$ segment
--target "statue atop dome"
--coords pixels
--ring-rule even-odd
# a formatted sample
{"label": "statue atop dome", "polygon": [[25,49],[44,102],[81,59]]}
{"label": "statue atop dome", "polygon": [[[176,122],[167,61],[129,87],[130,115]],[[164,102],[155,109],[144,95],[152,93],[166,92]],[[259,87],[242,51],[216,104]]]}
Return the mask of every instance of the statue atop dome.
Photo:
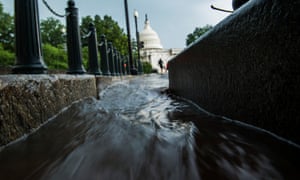
{"label": "statue atop dome", "polygon": [[145,14],[145,25],[148,20],[148,16],[149,15]]}

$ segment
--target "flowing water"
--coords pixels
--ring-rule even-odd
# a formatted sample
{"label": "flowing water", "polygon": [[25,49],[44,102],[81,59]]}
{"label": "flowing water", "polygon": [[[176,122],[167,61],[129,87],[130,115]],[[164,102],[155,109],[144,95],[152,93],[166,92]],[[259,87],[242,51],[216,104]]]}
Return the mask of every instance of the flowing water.
{"label": "flowing water", "polygon": [[0,153],[0,180],[20,180],[24,179],[63,180],[137,179],[147,180],[166,179],[175,180],[220,179],[224,180],[245,179],[300,179],[299,146],[287,142],[264,131],[230,120],[210,114],[189,102],[161,93],[168,85],[168,79],[166,75],[149,75],[115,83],[104,90],[100,95],[100,100],[90,98],[74,104],[59,114],[37,131],[25,138],[2,149]]}

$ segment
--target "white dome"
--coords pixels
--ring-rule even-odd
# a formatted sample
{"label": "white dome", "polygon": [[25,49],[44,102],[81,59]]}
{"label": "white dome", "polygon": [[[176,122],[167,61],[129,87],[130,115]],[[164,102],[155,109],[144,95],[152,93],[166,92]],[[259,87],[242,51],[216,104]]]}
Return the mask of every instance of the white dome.
{"label": "white dome", "polygon": [[163,49],[163,46],[161,44],[160,39],[157,33],[151,28],[149,20],[146,18],[144,29],[143,31],[139,33],[139,36],[141,43],[143,40],[144,44],[144,49]]}

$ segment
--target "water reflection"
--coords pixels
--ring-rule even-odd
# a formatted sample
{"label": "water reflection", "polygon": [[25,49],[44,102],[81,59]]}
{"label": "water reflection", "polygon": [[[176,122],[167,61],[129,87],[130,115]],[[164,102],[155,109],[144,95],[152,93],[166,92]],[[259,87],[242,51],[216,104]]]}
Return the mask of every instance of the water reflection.
{"label": "water reflection", "polygon": [[58,115],[55,119],[27,138],[6,148],[0,152],[0,179],[79,179],[175,179],[299,179],[299,149],[284,142],[280,141],[265,133],[249,127],[244,127],[239,124],[215,116],[211,116],[189,103],[166,95],[161,93],[161,90],[168,86],[167,76],[152,75],[147,77],[135,79],[114,84],[101,93],[99,101],[95,99],[88,99],[82,102],[75,104],[69,109]]}

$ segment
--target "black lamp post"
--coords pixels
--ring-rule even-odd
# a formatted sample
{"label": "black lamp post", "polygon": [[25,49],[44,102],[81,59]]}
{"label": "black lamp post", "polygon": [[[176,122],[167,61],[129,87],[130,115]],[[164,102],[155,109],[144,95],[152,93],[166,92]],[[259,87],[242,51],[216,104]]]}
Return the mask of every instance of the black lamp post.
{"label": "black lamp post", "polygon": [[135,25],[136,29],[136,33],[137,47],[137,53],[138,57],[137,60],[138,72],[139,74],[143,74],[143,68],[141,63],[140,54],[140,44],[139,35],[138,26],[137,19],[139,15],[138,16],[138,12],[136,9],[134,12]]}
{"label": "black lamp post", "polygon": [[45,65],[42,57],[40,29],[39,23],[38,4],[38,0],[15,0],[15,24],[16,46],[16,63],[13,69],[13,73],[20,74],[36,74],[45,73],[47,69],[46,65]]}
{"label": "black lamp post", "polygon": [[124,0],[125,11],[126,21],[127,31],[128,47],[129,58],[130,68],[131,75],[137,75],[137,71],[133,62],[132,51],[131,43],[130,30],[129,16],[128,13],[128,5],[127,0]]}

